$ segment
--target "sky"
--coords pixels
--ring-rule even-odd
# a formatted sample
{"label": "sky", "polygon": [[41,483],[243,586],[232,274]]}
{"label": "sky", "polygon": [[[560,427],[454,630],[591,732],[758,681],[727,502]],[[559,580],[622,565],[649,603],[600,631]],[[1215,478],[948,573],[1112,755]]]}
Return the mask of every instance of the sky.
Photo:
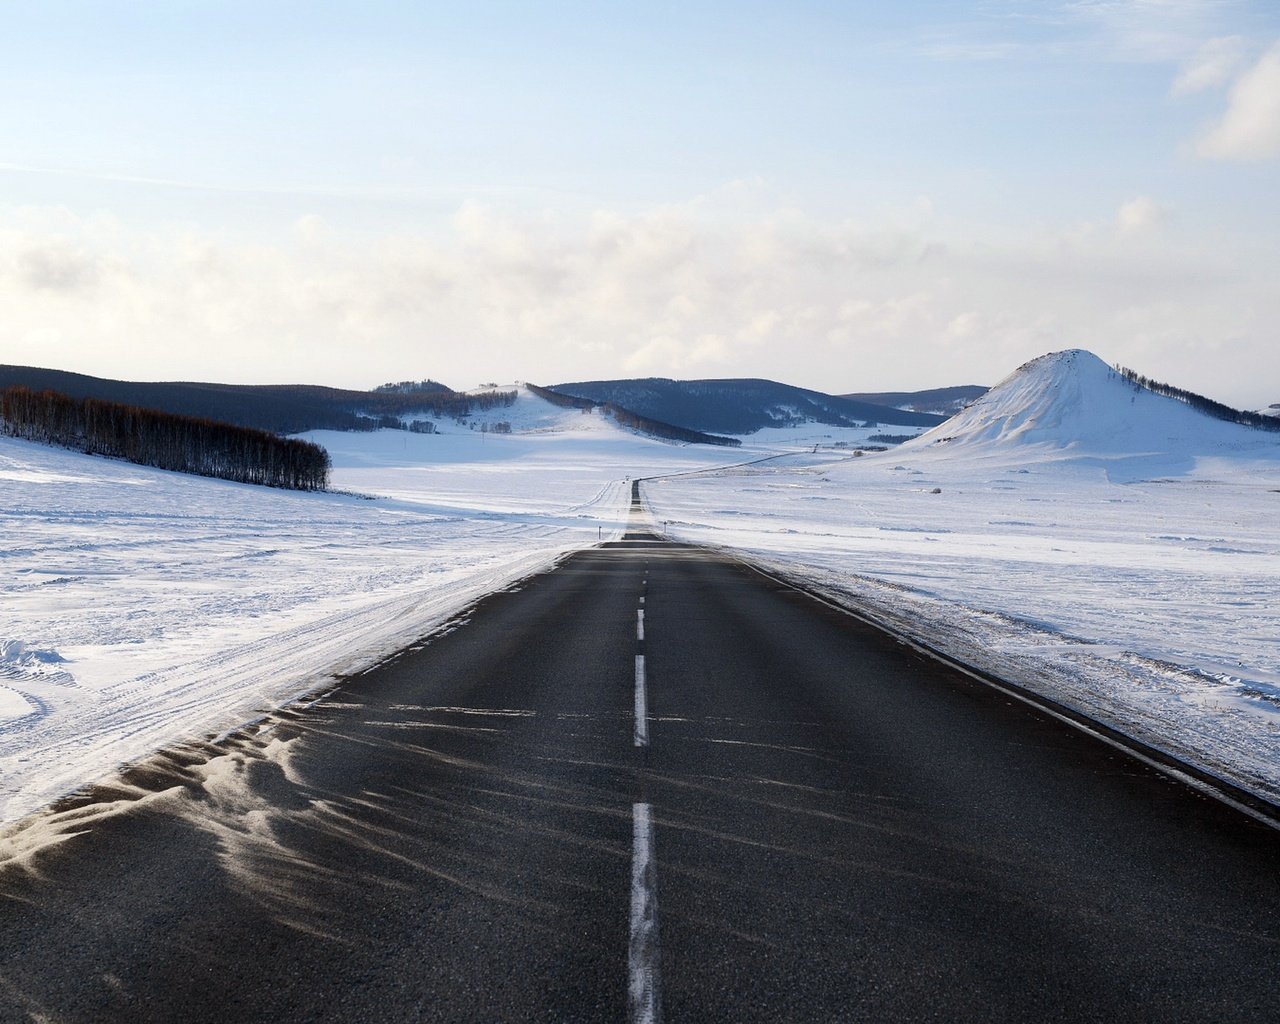
{"label": "sky", "polygon": [[1156,378],[1250,409],[1280,401],[1280,5],[1271,0],[1082,0],[902,2],[413,3],[0,0],[0,360],[121,378],[318,383],[357,388],[427,376],[459,388],[520,379],[543,383],[614,377],[767,377],[835,393],[996,382],[1031,357],[1077,346]]}

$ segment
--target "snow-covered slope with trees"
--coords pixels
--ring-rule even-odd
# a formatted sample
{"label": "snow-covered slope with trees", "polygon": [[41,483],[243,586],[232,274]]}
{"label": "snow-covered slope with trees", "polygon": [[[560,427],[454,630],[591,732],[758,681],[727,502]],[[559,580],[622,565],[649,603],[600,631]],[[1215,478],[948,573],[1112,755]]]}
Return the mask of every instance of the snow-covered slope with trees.
{"label": "snow-covered slope with trees", "polygon": [[936,444],[997,456],[1009,453],[1019,458],[1087,455],[1104,459],[1116,457],[1128,466],[1126,476],[1141,470],[1132,460],[1152,459],[1146,469],[1157,473],[1163,459],[1180,465],[1197,456],[1274,449],[1277,438],[1263,431],[1209,417],[1186,403],[1142,388],[1086,350],[1070,350],[1045,355],[1024,365],[968,407],[911,443],[909,449]]}

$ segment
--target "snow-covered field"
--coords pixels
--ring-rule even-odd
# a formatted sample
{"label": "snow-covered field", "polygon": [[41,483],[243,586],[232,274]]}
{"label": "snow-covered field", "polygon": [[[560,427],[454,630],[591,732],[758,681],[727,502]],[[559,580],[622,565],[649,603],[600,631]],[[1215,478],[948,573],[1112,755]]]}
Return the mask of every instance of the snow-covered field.
{"label": "snow-covered field", "polygon": [[164,472],[0,437],[0,821],[11,820],[174,739],[227,729],[343,673],[358,671],[443,624],[477,598],[552,564],[565,553],[620,534],[630,502],[626,474],[680,471],[750,457],[723,450],[670,445],[629,434],[599,415],[559,410],[523,391],[515,407],[490,414],[528,433],[486,434],[442,422],[439,436],[385,430],[371,434],[316,433],[335,459],[334,487],[357,494],[308,494],[267,489]]}
{"label": "snow-covered field", "polygon": [[900,449],[857,457],[806,453],[735,470],[649,481],[643,492],[669,536],[732,548],[888,621],[969,663],[1031,687],[1275,799],[1280,799],[1280,436],[1213,420],[1171,399],[1139,391],[1086,352],[1048,356],[1016,373],[967,411]]}

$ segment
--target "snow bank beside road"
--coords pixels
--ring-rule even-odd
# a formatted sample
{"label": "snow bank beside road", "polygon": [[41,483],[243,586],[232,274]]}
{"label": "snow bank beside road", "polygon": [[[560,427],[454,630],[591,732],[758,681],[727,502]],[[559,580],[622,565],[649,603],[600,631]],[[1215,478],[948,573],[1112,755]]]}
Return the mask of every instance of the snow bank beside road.
{"label": "snow bank beside road", "polygon": [[169,473],[0,437],[0,817],[5,822],[176,739],[227,729],[330,679],[360,670],[429,632],[475,600],[602,538],[617,537],[626,526],[630,493],[624,477],[632,465],[651,472],[676,471],[723,462],[723,453],[661,444],[576,413],[569,423],[539,422],[539,435],[414,435],[399,431],[308,435],[332,449],[335,487],[379,498],[280,491]]}

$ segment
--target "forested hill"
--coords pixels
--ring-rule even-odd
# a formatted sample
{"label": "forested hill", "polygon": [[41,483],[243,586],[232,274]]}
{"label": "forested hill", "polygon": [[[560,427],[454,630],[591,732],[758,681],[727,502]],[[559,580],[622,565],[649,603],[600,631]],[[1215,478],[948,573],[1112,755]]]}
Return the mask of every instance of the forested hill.
{"label": "forested hill", "polygon": [[76,399],[90,398],[291,435],[313,429],[366,430],[380,426],[380,417],[424,410],[441,415],[466,416],[484,397],[459,394],[433,381],[403,382],[367,392],[308,385],[244,385],[189,382],[133,382],[99,378],[58,370],[0,364],[0,389],[22,385],[36,392],[52,390]]}
{"label": "forested hill", "polygon": [[949,416],[954,415],[990,390],[985,386],[963,385],[907,392],[852,393],[840,396],[851,400]]}
{"label": "forested hill", "polygon": [[742,435],[764,428],[816,422],[839,426],[871,424],[932,427],[944,421],[943,416],[899,410],[887,406],[857,401],[761,379],[674,380],[662,378],[577,382],[554,385],[554,391],[624,407],[644,416],[703,432]]}
{"label": "forested hill", "polygon": [[37,393],[23,386],[0,388],[0,434],[74,449],[90,454],[122,458],[141,465],[247,483],[303,490],[326,490],[331,461],[324,447],[300,439],[279,437],[272,432],[121,404],[94,398],[74,398],[46,389]]}

